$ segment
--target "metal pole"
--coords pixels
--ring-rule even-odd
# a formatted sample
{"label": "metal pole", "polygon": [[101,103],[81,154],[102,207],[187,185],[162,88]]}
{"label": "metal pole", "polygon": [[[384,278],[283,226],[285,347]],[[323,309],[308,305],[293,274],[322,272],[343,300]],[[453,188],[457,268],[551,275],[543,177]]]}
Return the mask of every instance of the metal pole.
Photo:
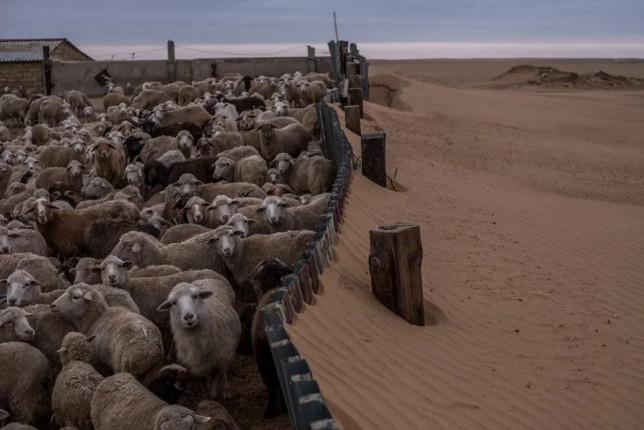
{"label": "metal pole", "polygon": [[338,35],[337,22],[336,17],[336,13],[335,11],[333,12],[334,24],[335,29],[336,43],[339,39]]}

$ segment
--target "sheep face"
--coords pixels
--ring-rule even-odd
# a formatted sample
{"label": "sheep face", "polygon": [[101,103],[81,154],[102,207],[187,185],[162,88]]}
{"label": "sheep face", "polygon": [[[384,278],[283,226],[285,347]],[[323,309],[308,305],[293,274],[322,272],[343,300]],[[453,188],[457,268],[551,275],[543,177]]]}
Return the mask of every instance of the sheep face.
{"label": "sheep face", "polygon": [[239,202],[235,199],[232,199],[226,196],[217,196],[210,206],[206,209],[209,211],[213,211],[215,220],[220,224],[225,224],[228,222],[232,215],[236,213],[236,209],[235,205]]}
{"label": "sheep face", "polygon": [[22,163],[22,164],[25,168],[26,171],[34,173],[39,172],[41,170],[39,162],[35,157],[29,156]]}
{"label": "sheep face", "polygon": [[212,177],[216,180],[224,180],[228,182],[232,182],[235,165],[236,163],[232,160],[226,157],[220,157],[215,163],[215,169]]}
{"label": "sheep face", "polygon": [[81,194],[83,197],[93,199],[98,199],[103,197],[113,190],[112,185],[105,178],[95,177],[82,189]]}
{"label": "sheep face", "polygon": [[280,197],[274,196],[270,196],[265,198],[261,206],[256,210],[259,212],[263,212],[265,220],[271,225],[277,225],[283,220],[285,208],[289,206],[288,203],[284,202]]}
{"label": "sheep face", "polygon": [[90,306],[90,302],[94,300],[92,292],[87,284],[79,284],[68,287],[65,293],[53,302],[50,306],[52,314],[61,316],[67,319],[74,320],[82,317]]}
{"label": "sheep face", "polygon": [[107,160],[110,156],[112,152],[117,149],[116,145],[112,142],[105,140],[101,140],[95,147],[96,154],[100,159]]}
{"label": "sheep face", "polygon": [[[15,334],[22,340],[29,341],[33,339],[35,335],[35,332],[28,322],[27,317],[33,315],[17,307],[8,307],[0,312],[0,328],[6,327],[9,328],[13,327]],[[0,410],[0,420],[2,419],[1,414],[2,410]]]}
{"label": "sheep face", "polygon": [[0,281],[0,284],[6,284],[7,292],[7,303],[11,306],[16,306],[21,307],[35,302],[37,297],[40,296],[41,288],[41,284],[32,277],[29,273],[23,270],[16,270],[5,280]]}
{"label": "sheep face", "polygon": [[177,182],[171,185],[177,190],[178,197],[184,199],[188,199],[196,194],[198,186],[204,184],[193,175],[191,174],[182,174]]}
{"label": "sheep face", "polygon": [[259,130],[263,138],[267,144],[271,144],[269,143],[273,141],[274,136],[274,132],[275,126],[274,126],[270,124],[264,124],[259,127]]}
{"label": "sheep face", "polygon": [[136,265],[140,265],[143,261],[143,248],[146,245],[135,237],[127,236],[127,233],[122,236],[119,242],[112,251],[111,254],[118,257],[124,261],[129,261]]}
{"label": "sheep face", "polygon": [[143,173],[143,167],[142,163],[137,162],[137,163],[127,165],[125,171],[125,176],[128,183],[130,185],[137,187],[143,183],[144,174]]}
{"label": "sheep face", "polygon": [[160,410],[155,417],[153,426],[153,430],[191,430],[195,429],[196,424],[207,423],[212,418],[194,414],[194,412],[184,407],[176,405],[170,405],[172,406],[167,406]]}
{"label": "sheep face", "polygon": [[240,234],[242,238],[248,237],[250,233],[250,224],[257,222],[253,219],[250,219],[242,214],[237,213],[232,215],[226,224],[227,225],[233,228],[234,232]]}
{"label": "sheep face", "polygon": [[77,154],[81,154],[85,151],[86,147],[85,142],[81,137],[77,136],[77,137],[73,138],[71,143],[71,147],[73,151]]}
{"label": "sheep face", "polygon": [[183,209],[185,215],[189,224],[202,224],[205,220],[205,210],[208,206],[207,202],[200,198],[196,197],[192,197],[186,204]]}
{"label": "sheep face", "polygon": [[281,153],[276,155],[276,157],[270,162],[270,167],[276,169],[282,175],[286,173],[294,163],[293,158],[289,154],[285,153]]}
{"label": "sheep face", "polygon": [[7,164],[8,165],[12,165],[13,163],[13,154],[12,152],[8,150],[4,150],[2,154],[2,162]]}
{"label": "sheep face", "polygon": [[279,170],[275,168],[272,168],[267,170],[267,182],[268,182],[274,185],[277,184],[283,183],[283,180],[282,175],[279,171]]}
{"label": "sheep face", "polygon": [[6,227],[2,226],[4,227],[0,227],[0,254],[9,254],[11,251],[11,239],[19,237],[18,233],[10,230]]}
{"label": "sheep face", "polygon": [[55,205],[51,204],[46,198],[37,198],[32,204],[31,208],[26,211],[25,214],[33,212],[35,213],[35,219],[37,223],[43,225],[47,224],[51,216],[50,211],[58,209]]}
{"label": "sheep face", "polygon": [[68,165],[66,169],[70,178],[79,179],[77,178],[82,178],[82,174],[84,169],[84,167],[79,161],[73,160],[72,160]]}
{"label": "sheep face", "polygon": [[241,248],[241,233],[228,226],[221,226],[216,231],[216,235],[207,242],[213,244],[217,253],[224,257],[232,257],[237,250]]}
{"label": "sheep face", "polygon": [[170,311],[170,314],[173,327],[179,326],[185,330],[191,330],[199,327],[200,318],[204,312],[203,305],[203,300],[213,295],[212,291],[204,290],[194,284],[184,283],[178,283],[169,294],[167,300],[158,307],[158,311]]}
{"label": "sheep face", "polygon": [[129,279],[127,271],[133,267],[134,263],[131,261],[124,261],[113,255],[108,255],[100,265],[91,269],[92,273],[100,273],[101,277],[102,283],[109,286],[122,288],[127,284]]}
{"label": "sheep face", "polygon": [[17,150],[13,155],[13,164],[16,165],[21,164],[26,160],[27,156],[26,152],[22,150]]}
{"label": "sheep face", "polygon": [[287,116],[287,107],[286,103],[279,101],[277,102],[276,102],[272,109],[276,116]]}
{"label": "sheep face", "polygon": [[243,131],[249,131],[255,128],[256,124],[255,122],[256,116],[248,112],[242,112],[237,119],[238,124],[238,128]]}
{"label": "sheep face", "polygon": [[188,131],[182,130],[177,134],[178,146],[180,150],[184,153],[189,153],[194,146],[194,139]]}

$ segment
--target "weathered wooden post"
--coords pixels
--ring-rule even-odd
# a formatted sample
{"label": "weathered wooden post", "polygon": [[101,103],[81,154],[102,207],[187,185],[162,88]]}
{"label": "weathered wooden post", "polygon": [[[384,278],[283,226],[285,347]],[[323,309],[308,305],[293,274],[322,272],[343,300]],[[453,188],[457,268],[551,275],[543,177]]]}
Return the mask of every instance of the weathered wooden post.
{"label": "weathered wooden post", "polygon": [[353,105],[348,105],[344,107],[345,117],[345,126],[351,131],[358,135],[361,135],[360,110],[359,106]]}
{"label": "weathered wooden post", "polygon": [[363,88],[362,81],[362,76],[358,74],[352,74],[354,75],[349,75],[349,88]]}
{"label": "weathered wooden post", "polygon": [[360,71],[362,78],[363,92],[363,96],[364,100],[369,100],[369,87],[368,68],[369,64],[366,60],[364,56],[359,56],[360,64]]}
{"label": "weathered wooden post", "polygon": [[51,79],[51,70],[50,53],[50,49],[48,45],[44,45],[42,49],[43,49],[43,53],[44,81],[43,89],[46,95],[51,95],[52,87],[53,87]]}
{"label": "weathered wooden post", "polygon": [[168,82],[172,82],[176,81],[176,71],[175,52],[175,48],[174,41],[168,39],[167,46],[168,55],[167,70],[167,76]]}
{"label": "weathered wooden post", "polygon": [[355,58],[357,58],[360,56],[359,51],[359,50],[356,43],[350,43],[349,47],[349,51],[351,55]]}
{"label": "weathered wooden post", "polygon": [[383,133],[372,133],[368,134],[362,134],[361,139],[362,169],[362,174],[369,179],[382,187],[386,187],[386,166],[385,147],[386,135]]}
{"label": "weathered wooden post", "polygon": [[348,105],[355,105],[359,106],[360,112],[360,117],[363,118],[364,116],[363,92],[363,88],[350,88],[349,86],[348,93]]}
{"label": "weathered wooden post", "polygon": [[340,62],[341,72],[343,76],[346,76],[346,64],[348,52],[348,46],[349,42],[341,40],[337,42],[338,44],[340,55]]}
{"label": "weathered wooden post", "polygon": [[409,323],[421,326],[425,326],[422,281],[422,266],[423,252],[419,226],[410,224],[398,224],[389,226],[384,226],[370,230],[370,244],[369,265],[371,278],[372,292],[377,299],[390,310],[402,317]]}
{"label": "weathered wooden post", "polygon": [[309,73],[317,71],[315,55],[315,48],[311,46],[307,46],[307,56],[308,54],[307,63],[307,68]]}

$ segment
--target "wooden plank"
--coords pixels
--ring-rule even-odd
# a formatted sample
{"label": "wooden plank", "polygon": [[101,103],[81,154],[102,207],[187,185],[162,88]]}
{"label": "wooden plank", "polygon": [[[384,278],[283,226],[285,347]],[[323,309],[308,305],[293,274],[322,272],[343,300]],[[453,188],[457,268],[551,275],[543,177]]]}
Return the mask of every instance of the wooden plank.
{"label": "wooden plank", "polygon": [[422,266],[423,252],[419,226],[410,224],[397,224],[389,226],[384,226],[370,230],[370,249],[369,262],[372,290],[373,294],[381,303],[411,324],[425,326],[422,281]]}
{"label": "wooden plank", "polygon": [[348,105],[355,105],[359,106],[360,113],[360,117],[363,118],[364,116],[363,92],[363,88],[348,88]]}
{"label": "wooden plank", "polygon": [[349,75],[349,88],[363,88],[362,81],[362,76],[358,74],[351,74],[353,75]]}
{"label": "wooden plank", "polygon": [[362,167],[362,174],[369,179],[382,187],[386,187],[386,166],[385,147],[386,135],[383,133],[372,133],[368,134],[362,134],[361,139]]}
{"label": "wooden plank", "polygon": [[44,78],[44,83],[43,88],[46,95],[51,95],[52,87],[51,71],[50,50],[48,44],[43,47],[43,56]]}
{"label": "wooden plank", "polygon": [[167,45],[168,54],[167,69],[167,78],[169,83],[176,81],[176,76],[177,76],[176,72],[175,51],[175,46],[173,40],[168,40]]}
{"label": "wooden plank", "polygon": [[347,105],[344,110],[345,114],[345,126],[351,131],[358,135],[361,135],[360,110],[359,106],[355,105]]}
{"label": "wooden plank", "polygon": [[315,48],[310,46],[307,46],[307,68],[309,73],[317,71],[316,64],[315,52]]}

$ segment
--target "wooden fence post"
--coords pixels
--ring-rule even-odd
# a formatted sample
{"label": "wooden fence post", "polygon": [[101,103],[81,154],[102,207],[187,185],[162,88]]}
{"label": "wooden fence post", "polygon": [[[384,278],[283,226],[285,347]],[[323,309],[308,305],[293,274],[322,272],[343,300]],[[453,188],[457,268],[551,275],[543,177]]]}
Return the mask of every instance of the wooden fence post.
{"label": "wooden fence post", "polygon": [[386,135],[383,133],[373,133],[369,134],[362,134],[361,139],[362,167],[362,174],[369,179],[382,187],[386,187],[386,166],[385,147]]}
{"label": "wooden fence post", "polygon": [[175,48],[174,41],[168,39],[167,46],[168,55],[167,70],[167,78],[169,83],[176,81],[176,71],[175,52]]}
{"label": "wooden fence post", "polygon": [[45,95],[51,95],[52,87],[53,87],[51,79],[51,68],[50,53],[50,49],[48,45],[43,45],[43,56],[44,78],[44,89]]}
{"label": "wooden fence post", "polygon": [[349,75],[349,88],[361,88],[363,87],[362,82],[362,76],[357,74],[353,74],[355,75]]}
{"label": "wooden fence post", "polygon": [[311,46],[307,46],[307,54],[308,56],[307,61],[307,65],[308,71],[309,73],[317,71],[315,55],[315,48]]}
{"label": "wooden fence post", "polygon": [[348,88],[348,99],[349,99],[347,104],[351,105],[355,105],[359,106],[360,113],[360,117],[363,118],[364,116],[363,92],[363,88]]}
{"label": "wooden fence post", "polygon": [[360,112],[359,106],[353,105],[348,105],[344,107],[345,117],[345,126],[351,131],[358,135],[361,135]]}
{"label": "wooden fence post", "polygon": [[422,265],[423,253],[419,225],[399,224],[390,226],[384,226],[370,230],[370,247],[369,264],[373,294],[382,304],[411,324],[425,326],[422,281]]}

